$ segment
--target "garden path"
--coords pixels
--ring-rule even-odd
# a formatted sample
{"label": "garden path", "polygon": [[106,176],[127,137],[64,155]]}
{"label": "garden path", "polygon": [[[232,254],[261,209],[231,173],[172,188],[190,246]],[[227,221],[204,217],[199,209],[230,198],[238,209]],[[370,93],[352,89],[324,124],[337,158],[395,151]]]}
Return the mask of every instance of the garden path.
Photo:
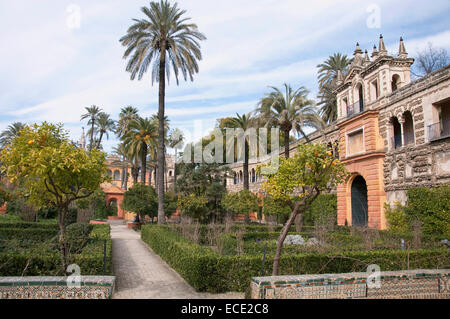
{"label": "garden path", "polygon": [[170,267],[140,239],[140,233],[129,229],[123,221],[110,222],[111,230],[113,257],[113,265],[116,278],[116,290],[113,296],[116,299],[229,299],[233,299],[244,298],[244,294],[238,293],[217,294],[202,293],[198,293],[174,270]]}

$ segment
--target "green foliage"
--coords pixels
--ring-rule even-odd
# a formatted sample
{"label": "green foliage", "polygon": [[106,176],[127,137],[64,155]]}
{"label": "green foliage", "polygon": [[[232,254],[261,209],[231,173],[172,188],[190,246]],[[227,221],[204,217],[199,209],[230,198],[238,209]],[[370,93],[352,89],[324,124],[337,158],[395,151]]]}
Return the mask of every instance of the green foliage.
{"label": "green foliage", "polygon": [[68,226],[77,222],[78,210],[75,208],[69,208],[67,212],[67,214],[65,220],[65,226]]}
{"label": "green foliage", "polygon": [[[143,227],[141,232],[142,240],[146,243],[186,280],[191,285],[198,291],[216,293],[235,291],[245,292],[248,288],[252,277],[260,276],[262,261],[262,255],[246,256],[223,256],[214,252],[210,249],[193,243],[165,227],[152,225]],[[365,272],[369,264],[377,264],[385,271],[409,269],[446,268],[450,262],[450,254],[447,248],[443,249],[423,250],[408,250],[350,251],[338,253],[301,253],[285,255],[280,259],[280,275],[294,274],[298,275],[303,274]],[[266,261],[266,274],[271,272],[274,255],[268,255]]]}
{"label": "green foliage", "polygon": [[158,202],[156,193],[153,187],[145,185],[141,183],[138,183],[126,191],[124,195],[124,199],[122,203],[122,209],[131,212],[138,214],[142,222],[147,214],[152,219],[157,216],[158,208]]}
{"label": "green foliage", "polygon": [[[9,249],[5,251],[0,251],[0,276],[62,276],[67,274],[62,273],[61,266],[61,257],[58,249],[54,249],[54,246],[50,243],[53,241],[46,237],[46,242],[42,243],[31,240],[35,244],[26,249]],[[112,246],[110,236],[110,225],[77,226],[74,225],[68,227],[68,232],[72,233],[75,241],[79,240],[78,235],[84,236],[89,228],[92,227],[86,244],[82,250],[70,256],[70,262],[80,266],[82,275],[103,275],[103,262],[104,240],[107,244],[106,265],[106,275],[112,275]],[[32,230],[32,228],[26,228],[19,231]],[[58,225],[54,224],[55,230]],[[21,238],[21,243],[25,240]],[[50,236],[50,232],[46,235]]]}
{"label": "green foliage", "polygon": [[0,185],[0,207],[4,205],[5,203],[6,202],[11,199],[11,195]]}
{"label": "green foliage", "polygon": [[320,194],[311,205],[305,212],[304,217],[304,224],[312,226],[316,224],[330,224],[337,225],[337,195],[333,194]]}
{"label": "green foliage", "polygon": [[290,215],[292,210],[291,209],[286,203],[281,200],[277,200],[275,199],[271,196],[266,196],[264,199],[263,209],[264,215],[269,216],[274,216],[279,220],[285,220]]}
{"label": "green foliage", "polygon": [[93,219],[106,219],[110,216],[112,216],[112,212],[108,208],[106,204],[106,195],[101,188],[99,188],[88,198],[77,200],[76,204],[79,209],[89,209],[93,211]]}
{"label": "green foliage", "polygon": [[184,216],[193,218],[198,220],[201,222],[205,222],[209,219],[208,212],[208,201],[206,196],[196,196],[195,194],[191,194],[186,196],[180,196],[178,202],[180,209],[182,215]]}
{"label": "green foliage", "polygon": [[165,192],[164,210],[167,217],[169,217],[174,214],[176,213],[178,206],[178,195],[172,192],[167,192],[166,194]]}
{"label": "green foliage", "polygon": [[45,241],[50,239],[58,234],[58,230],[56,227],[54,228],[12,228],[17,226],[12,224],[11,227],[4,227],[0,228],[0,240],[11,240],[15,239],[20,240],[42,241]]}
{"label": "green foliage", "polygon": [[388,228],[390,231],[402,233],[406,232],[410,230],[409,225],[408,216],[406,215],[405,208],[400,202],[396,202],[393,207],[387,202],[384,207],[385,211],[386,219],[388,224]]}
{"label": "green foliage", "polygon": [[251,213],[257,212],[259,207],[258,204],[258,197],[254,194],[248,190],[244,189],[239,192],[233,193],[229,193],[225,195],[222,201],[222,206],[229,212],[236,214],[242,214],[247,216]]}
{"label": "green foliage", "polygon": [[297,202],[310,196],[315,193],[319,193],[325,190],[331,189],[341,183],[347,175],[344,167],[340,161],[336,159],[336,154],[328,150],[327,147],[321,144],[303,144],[299,146],[297,153],[293,157],[289,158],[280,157],[280,164],[278,170],[269,176],[264,185],[265,191],[276,200],[281,200],[285,202]]}
{"label": "green foliage", "polygon": [[86,245],[88,241],[89,236],[94,226],[90,224],[78,223],[73,223],[67,227],[66,232],[66,242],[68,246],[71,253],[77,253],[81,252]]}
{"label": "green foliage", "polygon": [[[184,163],[179,165],[180,171],[180,175],[177,181],[177,190],[181,195],[179,204],[184,206],[185,215],[196,218],[204,222],[219,220],[223,217],[224,213],[222,202],[223,197],[226,193],[226,177],[230,169],[215,163],[210,164],[204,163],[199,164],[193,163]],[[202,210],[199,204],[204,203],[205,207]],[[183,207],[180,206],[181,209],[183,213]]]}
{"label": "green foliage", "polygon": [[422,222],[422,230],[424,234],[435,235],[444,235],[448,237],[450,236],[450,185],[446,185],[438,188],[412,188],[407,191],[408,203],[405,212],[409,221],[418,220]]}

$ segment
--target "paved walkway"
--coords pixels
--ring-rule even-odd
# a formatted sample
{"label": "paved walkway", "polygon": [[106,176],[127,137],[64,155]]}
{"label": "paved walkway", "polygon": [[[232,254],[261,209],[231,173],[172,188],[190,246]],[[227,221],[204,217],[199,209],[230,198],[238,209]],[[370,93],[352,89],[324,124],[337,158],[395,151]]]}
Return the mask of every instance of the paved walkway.
{"label": "paved walkway", "polygon": [[124,222],[110,222],[111,226],[114,271],[116,278],[116,291],[113,298],[118,299],[202,299],[209,298],[213,299],[226,298],[235,299],[240,298],[244,298],[244,294],[238,293],[218,294],[198,293],[175,271],[171,268],[140,239],[140,234],[133,230],[128,229]]}

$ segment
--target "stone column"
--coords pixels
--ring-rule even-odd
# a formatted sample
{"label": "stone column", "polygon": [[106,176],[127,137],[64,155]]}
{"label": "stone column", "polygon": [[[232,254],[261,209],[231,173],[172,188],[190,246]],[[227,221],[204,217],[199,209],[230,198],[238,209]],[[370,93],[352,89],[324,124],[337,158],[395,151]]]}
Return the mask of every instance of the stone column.
{"label": "stone column", "polygon": [[404,128],[405,120],[403,117],[402,115],[398,120],[399,120],[401,132],[401,135],[402,147],[405,146]]}

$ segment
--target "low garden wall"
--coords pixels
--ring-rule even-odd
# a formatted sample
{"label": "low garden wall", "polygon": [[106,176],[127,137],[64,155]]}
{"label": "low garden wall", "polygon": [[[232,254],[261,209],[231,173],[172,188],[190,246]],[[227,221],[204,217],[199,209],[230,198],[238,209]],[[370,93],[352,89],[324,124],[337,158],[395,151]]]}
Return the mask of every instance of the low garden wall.
{"label": "low garden wall", "polygon": [[376,288],[368,284],[370,273],[359,273],[337,274],[292,276],[260,277],[252,278],[251,287],[251,295],[252,299],[450,299],[450,269],[444,270],[413,270],[407,271],[385,272],[380,272],[380,285]]}
{"label": "low garden wall", "polygon": [[79,287],[69,287],[67,281],[67,277],[0,277],[0,299],[110,299],[114,291],[115,283],[115,277],[111,276],[81,276]]}

